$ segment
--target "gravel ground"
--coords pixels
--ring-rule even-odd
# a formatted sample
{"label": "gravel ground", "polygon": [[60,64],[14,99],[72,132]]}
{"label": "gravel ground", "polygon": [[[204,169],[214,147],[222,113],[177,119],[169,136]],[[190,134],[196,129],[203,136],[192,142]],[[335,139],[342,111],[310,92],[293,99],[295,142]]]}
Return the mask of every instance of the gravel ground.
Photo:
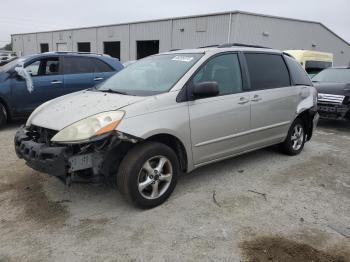
{"label": "gravel ground", "polygon": [[274,148],[264,149],[202,168],[181,177],[173,194],[165,204],[152,210],[139,210],[126,203],[115,189],[108,185],[97,186],[85,184],[75,184],[68,188],[56,179],[32,170],[16,157],[13,147],[13,136],[20,123],[15,123],[0,131],[1,156],[0,185],[0,261],[299,261],[350,261],[350,125],[342,122],[322,121],[311,143],[307,144],[303,153],[295,157],[284,156]]}

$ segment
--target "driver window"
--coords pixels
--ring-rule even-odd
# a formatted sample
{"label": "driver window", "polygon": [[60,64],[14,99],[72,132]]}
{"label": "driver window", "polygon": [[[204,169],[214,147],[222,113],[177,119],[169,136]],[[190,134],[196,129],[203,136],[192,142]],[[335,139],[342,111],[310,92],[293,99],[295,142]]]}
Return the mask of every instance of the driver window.
{"label": "driver window", "polygon": [[55,75],[59,73],[59,59],[55,57],[51,58],[47,58],[35,61],[32,63],[26,66],[25,68],[27,71],[32,77],[39,76],[51,75]]}
{"label": "driver window", "polygon": [[242,92],[242,80],[240,66],[238,56],[237,54],[225,54],[213,58],[206,63],[196,74],[193,79],[193,84],[197,84],[203,82],[211,81],[217,82],[219,89],[219,95],[224,95],[237,93]]}
{"label": "driver window", "polygon": [[32,76],[37,76],[39,72],[40,62],[40,60],[39,60],[37,61],[36,61],[25,67],[26,71]]}

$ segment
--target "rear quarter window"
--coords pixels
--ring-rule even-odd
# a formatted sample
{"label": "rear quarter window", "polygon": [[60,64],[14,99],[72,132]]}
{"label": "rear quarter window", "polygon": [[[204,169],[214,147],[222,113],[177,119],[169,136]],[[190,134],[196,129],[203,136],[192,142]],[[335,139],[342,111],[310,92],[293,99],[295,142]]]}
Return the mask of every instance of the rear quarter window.
{"label": "rear quarter window", "polygon": [[113,68],[106,63],[98,59],[94,59],[95,65],[95,72],[110,72],[114,71]]}
{"label": "rear quarter window", "polygon": [[278,54],[256,53],[245,53],[246,60],[250,78],[251,89],[255,90],[259,90],[284,87],[290,86],[291,83],[289,73],[285,62],[282,56]]}
{"label": "rear quarter window", "polygon": [[311,86],[313,85],[309,77],[306,72],[302,67],[294,58],[286,56],[284,56],[286,62],[290,72],[293,86],[294,85],[302,85]]}

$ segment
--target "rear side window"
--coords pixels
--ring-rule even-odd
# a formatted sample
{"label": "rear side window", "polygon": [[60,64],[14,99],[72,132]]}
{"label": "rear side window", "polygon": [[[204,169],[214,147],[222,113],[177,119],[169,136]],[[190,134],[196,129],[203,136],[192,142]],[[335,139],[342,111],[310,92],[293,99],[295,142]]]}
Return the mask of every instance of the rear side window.
{"label": "rear side window", "polygon": [[77,57],[65,57],[64,60],[64,70],[65,74],[76,74],[89,73],[93,73],[95,65],[93,60],[89,58]]}
{"label": "rear side window", "polygon": [[110,72],[114,71],[111,67],[104,62],[98,59],[94,59],[95,65],[95,72]]}
{"label": "rear side window", "polygon": [[286,56],[285,55],[285,60],[288,66],[291,76],[293,84],[294,85],[301,85],[312,86],[312,83],[310,79],[305,71],[299,63],[294,59],[290,57]]}
{"label": "rear side window", "polygon": [[251,87],[254,90],[260,90],[265,89],[285,87],[290,86],[290,79],[288,70],[284,61],[281,55],[272,54],[268,54],[246,53],[245,55],[247,63],[249,73],[250,77]]}

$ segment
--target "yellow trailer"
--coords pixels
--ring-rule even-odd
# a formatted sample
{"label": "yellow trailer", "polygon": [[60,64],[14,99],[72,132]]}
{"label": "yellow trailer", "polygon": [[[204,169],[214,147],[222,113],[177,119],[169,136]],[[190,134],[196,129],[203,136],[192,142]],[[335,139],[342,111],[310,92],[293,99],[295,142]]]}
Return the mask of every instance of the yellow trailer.
{"label": "yellow trailer", "polygon": [[323,52],[308,50],[286,50],[284,52],[294,57],[303,67],[310,76],[311,77],[323,70],[329,67],[333,67],[333,54],[331,53]]}

